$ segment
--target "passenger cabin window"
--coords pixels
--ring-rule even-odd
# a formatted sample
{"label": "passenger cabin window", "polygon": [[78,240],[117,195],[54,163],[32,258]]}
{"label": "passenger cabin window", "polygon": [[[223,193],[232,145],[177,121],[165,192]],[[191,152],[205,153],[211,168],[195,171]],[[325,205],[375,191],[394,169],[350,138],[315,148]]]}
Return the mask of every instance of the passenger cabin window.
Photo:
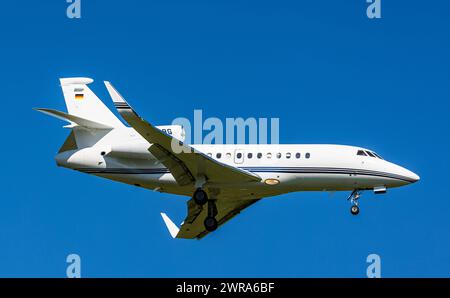
{"label": "passenger cabin window", "polygon": [[242,153],[237,153],[236,157],[239,159],[242,158]]}
{"label": "passenger cabin window", "polygon": [[301,156],[301,154],[300,153],[296,153],[296,157],[298,160]]}
{"label": "passenger cabin window", "polygon": [[358,150],[357,155],[362,156],[367,156],[367,154],[362,150]]}
{"label": "passenger cabin window", "polygon": [[222,154],[221,153],[217,153],[216,156],[217,159],[220,159]]}
{"label": "passenger cabin window", "polygon": [[306,159],[309,159],[310,157],[310,153],[306,153],[305,156]]}
{"label": "passenger cabin window", "polygon": [[248,159],[251,159],[252,157],[252,153],[248,153],[247,155]]}
{"label": "passenger cabin window", "polygon": [[262,153],[258,153],[257,156],[258,159],[262,158]]}
{"label": "passenger cabin window", "polygon": [[286,158],[289,159],[291,158],[291,153],[286,153]]}
{"label": "passenger cabin window", "polygon": [[280,159],[282,155],[281,153],[277,153],[277,155],[276,155],[278,159]]}
{"label": "passenger cabin window", "polygon": [[266,157],[268,158],[266,159],[271,159],[272,158],[272,154],[271,153],[267,153]]}

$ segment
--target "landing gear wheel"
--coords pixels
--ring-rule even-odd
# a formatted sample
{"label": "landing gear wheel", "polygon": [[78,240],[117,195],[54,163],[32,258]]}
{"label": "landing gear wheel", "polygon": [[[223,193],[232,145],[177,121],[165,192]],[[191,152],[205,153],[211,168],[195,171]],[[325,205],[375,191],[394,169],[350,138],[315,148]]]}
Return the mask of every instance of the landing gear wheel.
{"label": "landing gear wheel", "polygon": [[206,217],[206,219],[204,221],[204,225],[207,231],[211,232],[216,230],[218,226],[218,224],[217,220],[213,217]]}
{"label": "landing gear wheel", "polygon": [[360,210],[358,206],[357,205],[353,205],[351,208],[351,211],[352,215],[358,215]]}
{"label": "landing gear wheel", "polygon": [[201,206],[205,205],[208,201],[208,197],[207,194],[203,189],[199,188],[194,192],[193,196],[193,200],[194,198],[195,203]]}

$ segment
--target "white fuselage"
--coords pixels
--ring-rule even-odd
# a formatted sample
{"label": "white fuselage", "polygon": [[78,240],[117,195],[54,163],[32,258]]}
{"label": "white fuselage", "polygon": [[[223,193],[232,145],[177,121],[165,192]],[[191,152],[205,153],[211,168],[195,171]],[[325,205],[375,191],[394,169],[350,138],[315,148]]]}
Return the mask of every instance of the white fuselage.
{"label": "white fuselage", "polygon": [[[373,151],[358,147],[338,145],[234,145],[191,145],[196,149],[220,162],[252,172],[260,176],[262,182],[254,182],[214,185],[206,183],[203,187],[221,189],[221,198],[245,198],[252,199],[296,191],[338,191],[360,189],[389,188],[401,186],[418,181],[419,177],[409,170],[375,156],[368,155]],[[117,181],[159,191],[183,195],[191,196],[195,186],[179,186],[168,169],[148,152],[150,144],[131,128],[118,128],[111,131],[102,138],[91,142],[85,136],[77,142],[79,149],[62,152],[55,157],[58,165]],[[358,155],[362,150],[366,155]]]}

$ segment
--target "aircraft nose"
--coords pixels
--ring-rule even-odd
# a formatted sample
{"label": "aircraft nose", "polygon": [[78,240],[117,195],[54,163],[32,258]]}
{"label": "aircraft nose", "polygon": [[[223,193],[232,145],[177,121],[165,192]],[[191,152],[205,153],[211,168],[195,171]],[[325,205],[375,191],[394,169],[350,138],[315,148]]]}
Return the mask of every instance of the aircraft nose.
{"label": "aircraft nose", "polygon": [[390,164],[390,165],[392,173],[400,177],[408,184],[414,183],[420,180],[420,177],[415,173],[405,168],[395,164],[391,163]]}
{"label": "aircraft nose", "polygon": [[407,169],[403,168],[400,169],[402,169],[401,174],[406,177],[407,177],[410,183],[414,183],[420,180],[420,177],[415,173]]}
{"label": "aircraft nose", "polygon": [[411,180],[412,182],[410,183],[414,183],[419,181],[420,179],[420,177],[415,173],[411,171],[409,171],[409,175],[408,176]]}

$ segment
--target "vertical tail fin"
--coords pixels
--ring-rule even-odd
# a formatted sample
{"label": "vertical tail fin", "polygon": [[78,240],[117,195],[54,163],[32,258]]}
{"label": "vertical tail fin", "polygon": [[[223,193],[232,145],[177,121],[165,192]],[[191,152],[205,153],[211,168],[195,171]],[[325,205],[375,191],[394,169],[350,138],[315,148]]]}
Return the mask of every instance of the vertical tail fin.
{"label": "vertical tail fin", "polygon": [[89,78],[61,78],[60,81],[68,111],[69,114],[108,125],[112,127],[124,127],[124,125],[104,104],[92,91],[87,85],[93,82],[93,80]]}

